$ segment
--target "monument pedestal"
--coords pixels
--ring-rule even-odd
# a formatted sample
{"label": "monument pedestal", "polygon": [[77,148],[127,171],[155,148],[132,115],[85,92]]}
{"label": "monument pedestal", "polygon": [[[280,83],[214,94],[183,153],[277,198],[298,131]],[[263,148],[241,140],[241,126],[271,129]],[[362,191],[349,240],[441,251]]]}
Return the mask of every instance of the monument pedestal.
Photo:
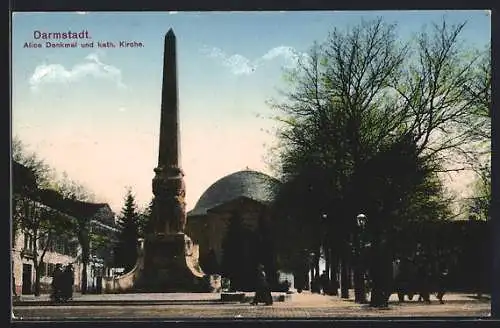
{"label": "monument pedestal", "polygon": [[136,286],[140,291],[147,292],[208,292],[210,289],[209,283],[199,265],[198,258],[198,246],[193,244],[190,238],[183,233],[178,233],[174,234],[157,234],[145,239],[144,250],[144,265],[142,274]]}

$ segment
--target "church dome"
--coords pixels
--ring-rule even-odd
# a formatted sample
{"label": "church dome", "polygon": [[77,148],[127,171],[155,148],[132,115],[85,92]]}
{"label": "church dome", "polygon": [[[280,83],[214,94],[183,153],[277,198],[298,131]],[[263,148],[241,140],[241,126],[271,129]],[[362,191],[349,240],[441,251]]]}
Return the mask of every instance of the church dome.
{"label": "church dome", "polygon": [[230,174],[220,179],[211,185],[202,195],[196,204],[193,210],[188,213],[188,216],[201,215],[206,215],[210,209],[239,198],[247,198],[262,203],[269,203],[274,200],[281,184],[278,180],[270,176],[260,172],[249,170],[245,170]]}

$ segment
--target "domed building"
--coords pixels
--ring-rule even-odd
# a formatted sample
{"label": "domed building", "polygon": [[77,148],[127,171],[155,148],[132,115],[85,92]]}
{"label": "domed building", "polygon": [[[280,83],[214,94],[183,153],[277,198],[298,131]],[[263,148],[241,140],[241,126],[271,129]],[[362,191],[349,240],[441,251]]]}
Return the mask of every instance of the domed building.
{"label": "domed building", "polygon": [[199,245],[201,266],[206,273],[221,273],[225,276],[230,278],[233,287],[242,290],[253,288],[253,277],[256,265],[260,263],[264,264],[272,279],[276,279],[276,272],[271,233],[268,223],[272,220],[270,206],[276,197],[281,185],[280,181],[263,173],[251,170],[244,170],[226,176],[213,183],[202,195],[192,210],[187,213],[188,217],[186,231],[195,243]]}

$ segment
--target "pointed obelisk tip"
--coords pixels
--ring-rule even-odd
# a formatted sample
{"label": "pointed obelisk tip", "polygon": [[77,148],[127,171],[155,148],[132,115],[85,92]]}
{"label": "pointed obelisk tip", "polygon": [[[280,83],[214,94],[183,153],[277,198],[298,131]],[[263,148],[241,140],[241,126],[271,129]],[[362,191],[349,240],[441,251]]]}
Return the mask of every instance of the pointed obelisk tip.
{"label": "pointed obelisk tip", "polygon": [[170,28],[167,33],[165,37],[168,38],[175,38],[175,36],[174,32],[172,28]]}

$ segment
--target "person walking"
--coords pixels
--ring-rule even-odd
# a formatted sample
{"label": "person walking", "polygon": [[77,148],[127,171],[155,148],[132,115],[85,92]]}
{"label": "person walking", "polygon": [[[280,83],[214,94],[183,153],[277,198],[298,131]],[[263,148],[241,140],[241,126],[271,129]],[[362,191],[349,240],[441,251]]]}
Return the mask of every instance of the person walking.
{"label": "person walking", "polygon": [[265,305],[272,305],[273,303],[272,297],[268,281],[267,280],[266,274],[264,270],[264,266],[260,263],[258,266],[257,272],[256,289],[254,298],[251,304],[254,305],[258,305],[258,303],[265,303]]}
{"label": "person walking", "polygon": [[65,300],[71,300],[73,295],[74,275],[73,267],[71,263],[66,266],[66,267],[64,271],[64,291],[63,295]]}
{"label": "person walking", "polygon": [[62,265],[59,263],[57,263],[54,270],[52,274],[52,284],[51,282],[52,290],[51,299],[56,302],[60,302],[61,300],[61,280],[63,272],[62,271]]}
{"label": "person walking", "polygon": [[326,270],[323,270],[322,274],[320,276],[320,285],[321,291],[323,295],[327,295],[330,291],[330,280],[329,278]]}

